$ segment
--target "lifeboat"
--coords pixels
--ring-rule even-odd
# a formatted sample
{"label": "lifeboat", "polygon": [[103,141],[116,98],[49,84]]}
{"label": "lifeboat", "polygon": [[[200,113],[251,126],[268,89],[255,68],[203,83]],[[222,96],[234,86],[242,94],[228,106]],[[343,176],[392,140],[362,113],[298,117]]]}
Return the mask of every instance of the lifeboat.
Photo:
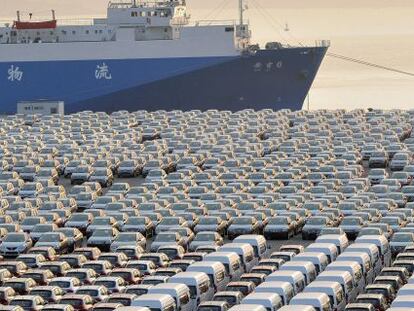
{"label": "lifeboat", "polygon": [[50,21],[32,22],[27,22],[15,21],[13,27],[18,30],[22,30],[39,29],[55,29],[57,26],[57,20],[48,20]]}

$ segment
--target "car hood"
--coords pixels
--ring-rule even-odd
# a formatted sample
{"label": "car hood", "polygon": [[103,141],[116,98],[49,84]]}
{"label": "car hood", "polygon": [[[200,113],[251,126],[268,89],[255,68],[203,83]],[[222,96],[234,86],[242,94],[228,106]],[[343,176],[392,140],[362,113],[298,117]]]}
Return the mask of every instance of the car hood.
{"label": "car hood", "polygon": [[0,248],[16,248],[21,247],[27,245],[23,242],[3,242],[0,246]]}

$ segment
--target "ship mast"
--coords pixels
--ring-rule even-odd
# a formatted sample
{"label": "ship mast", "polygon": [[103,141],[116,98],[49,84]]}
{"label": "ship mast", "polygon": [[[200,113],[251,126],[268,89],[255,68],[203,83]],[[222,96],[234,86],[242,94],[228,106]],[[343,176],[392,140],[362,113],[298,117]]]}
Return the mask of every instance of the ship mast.
{"label": "ship mast", "polygon": [[244,12],[243,3],[244,1],[243,0],[239,0],[239,15],[240,31],[242,28],[243,24],[244,20],[243,22],[244,17],[243,16]]}

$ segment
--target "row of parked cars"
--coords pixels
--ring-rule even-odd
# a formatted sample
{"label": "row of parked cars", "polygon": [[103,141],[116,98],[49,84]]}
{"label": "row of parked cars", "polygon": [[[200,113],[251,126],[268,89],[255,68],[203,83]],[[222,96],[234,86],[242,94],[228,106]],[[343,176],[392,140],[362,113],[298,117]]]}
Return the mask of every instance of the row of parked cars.
{"label": "row of parked cars", "polygon": [[[314,259],[300,267],[294,262],[302,257],[303,247],[288,245],[269,259],[265,239],[288,239],[300,234],[304,240],[333,236],[343,241],[367,239],[379,249],[388,243],[393,258],[414,242],[412,222],[414,196],[411,130],[414,114],[410,111],[298,111],[246,110],[234,113],[213,110],[205,112],[196,111],[120,112],[112,114],[85,112],[63,117],[51,116],[37,117],[25,127],[22,116],[5,117],[0,128],[0,168],[0,210],[0,252],[6,259],[0,264],[15,277],[5,275],[6,291],[14,290],[20,297],[7,300],[6,304],[23,306],[29,301],[44,300],[36,308],[46,308],[57,303],[63,308],[112,310],[121,306],[112,304],[119,294],[138,295],[124,299],[121,305],[163,310],[183,309],[185,304],[189,310],[225,310],[229,308],[254,308],[243,306],[261,285],[271,282],[270,275],[292,266],[310,280],[313,265],[321,274],[324,268]],[[32,294],[32,287],[57,286],[63,295],[49,301],[43,287]],[[287,308],[291,298],[281,295],[272,300],[270,309]],[[363,270],[367,268],[366,256],[350,258]],[[382,152],[389,158],[386,165],[375,164],[377,152]],[[332,246],[323,245],[322,250],[315,251],[333,259]],[[225,272],[219,287],[211,278],[223,268]],[[260,304],[268,306],[269,300],[257,298]],[[381,257],[383,268],[392,263]],[[368,284],[374,282],[374,276],[365,276]],[[362,252],[375,252],[372,244]],[[358,298],[354,295],[345,302],[354,303]],[[331,301],[328,308],[340,308]],[[322,311],[319,305],[306,304]],[[155,287],[151,293],[146,286]],[[69,178],[73,186],[66,186]],[[235,242],[226,243],[226,237]],[[378,267],[375,277],[380,277]]]}

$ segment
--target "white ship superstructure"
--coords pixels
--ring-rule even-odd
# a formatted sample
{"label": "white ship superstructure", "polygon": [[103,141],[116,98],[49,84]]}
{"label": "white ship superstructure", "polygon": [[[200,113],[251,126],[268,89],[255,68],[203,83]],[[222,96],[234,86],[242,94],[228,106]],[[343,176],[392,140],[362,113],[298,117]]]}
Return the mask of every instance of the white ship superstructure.
{"label": "white ship superstructure", "polygon": [[[53,100],[64,100],[68,103],[82,106],[85,101],[97,100],[127,91],[129,96],[140,89],[136,102],[146,101],[148,105],[160,106],[160,101],[166,99],[143,96],[147,91],[142,90],[156,82],[166,82],[173,78],[179,78],[175,84],[180,85],[193,74],[212,70],[218,66],[229,66],[241,61],[240,69],[244,64],[249,67],[244,76],[237,75],[233,80],[241,86],[248,81],[237,82],[237,79],[247,79],[251,73],[266,72],[283,72],[287,49],[278,57],[277,52],[282,46],[273,44],[269,50],[259,50],[256,45],[250,45],[251,36],[248,23],[243,19],[243,1],[240,0],[240,15],[238,21],[202,21],[191,23],[185,0],[159,1],[136,1],[129,2],[109,2],[106,18],[95,18],[89,23],[67,24],[56,19],[54,10],[51,20],[39,21],[32,19],[23,21],[19,12],[16,20],[0,28],[0,81],[6,85],[5,101],[34,100],[38,98]],[[249,89],[245,88],[238,94],[225,94],[225,89],[215,89],[216,96],[208,96],[215,102],[220,102],[226,99],[243,101],[253,96],[243,93]],[[191,78],[191,83],[204,88],[208,87],[207,79],[228,79],[228,71],[216,77],[208,75]],[[182,84],[181,91],[189,94],[173,96],[171,102],[178,102],[181,107],[190,107],[189,101],[193,99],[192,90],[187,91]],[[327,48],[323,47],[309,74],[312,80]],[[282,92],[279,97],[273,95],[275,103],[288,102]],[[298,97],[311,85],[306,82]],[[302,53],[304,62],[309,63],[306,54]],[[134,99],[124,105],[128,110]],[[293,50],[296,54],[301,55],[299,49]],[[198,94],[209,91],[199,89]],[[263,60],[261,51],[268,57]],[[301,65],[300,61],[291,66]],[[257,81],[252,81],[253,88]]]}

